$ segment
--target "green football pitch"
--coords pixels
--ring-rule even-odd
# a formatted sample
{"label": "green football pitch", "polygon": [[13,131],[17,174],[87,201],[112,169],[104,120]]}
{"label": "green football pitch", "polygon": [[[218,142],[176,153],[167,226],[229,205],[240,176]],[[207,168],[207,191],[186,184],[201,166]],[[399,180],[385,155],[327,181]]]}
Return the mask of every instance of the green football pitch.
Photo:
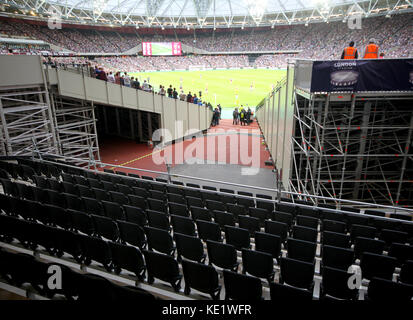
{"label": "green football pitch", "polygon": [[171,84],[180,94],[181,88],[186,94],[190,92],[199,96],[199,91],[202,91],[202,101],[210,102],[214,106],[219,103],[224,108],[231,108],[241,105],[254,107],[269,93],[273,86],[286,75],[286,70],[254,69],[232,69],[230,70],[185,71],[158,72],[144,73],[131,73],[132,76],[138,77],[141,84],[145,79],[151,84],[156,92],[159,90],[159,85],[165,86],[165,91]]}

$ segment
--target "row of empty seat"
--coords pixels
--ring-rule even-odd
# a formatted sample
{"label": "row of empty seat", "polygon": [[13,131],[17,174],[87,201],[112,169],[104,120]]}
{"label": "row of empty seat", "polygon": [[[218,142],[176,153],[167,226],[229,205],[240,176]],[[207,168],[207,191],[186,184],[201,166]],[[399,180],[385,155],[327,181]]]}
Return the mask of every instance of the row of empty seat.
{"label": "row of empty seat", "polygon": [[[34,186],[10,181],[4,177],[2,181],[4,188],[14,203],[8,205],[17,209],[19,200],[21,216],[73,232],[78,232],[136,246],[144,251],[147,242],[149,251],[154,250],[171,256],[177,247],[177,259],[182,263],[182,270],[193,259],[196,265],[204,263],[207,253],[209,263],[232,272],[237,270],[237,250],[241,251],[243,272],[268,280],[273,294],[274,260],[281,270],[280,283],[286,283],[302,289],[312,296],[315,257],[318,238],[322,245],[320,254],[322,261],[322,296],[334,293],[327,285],[333,283],[332,289],[340,287],[340,283],[329,279],[342,279],[342,292],[334,296],[341,298],[354,298],[354,294],[345,294],[343,285],[346,275],[346,266],[361,258],[362,269],[367,268],[366,279],[373,279],[376,275],[388,278],[388,271],[374,270],[376,261],[397,256],[394,266],[408,265],[407,261],[411,255],[411,231],[408,224],[398,222],[388,225],[383,223],[388,221],[365,216],[285,203],[277,203],[245,197],[211,198],[221,194],[200,189],[195,207],[186,191],[194,189],[146,180],[89,172],[82,176],[72,173],[61,172],[58,177],[36,172],[27,175],[26,180],[35,183],[40,191],[35,191]],[[36,207],[36,203],[46,207],[32,212],[41,212],[32,217],[22,208],[29,206]],[[382,249],[370,250],[369,241],[379,241]],[[125,241],[126,234],[134,234],[134,240]],[[83,193],[93,189],[92,184],[97,188],[85,198]],[[251,200],[246,206],[239,203],[240,199]],[[58,192],[44,188],[58,188]],[[44,198],[36,193],[48,194]],[[132,232],[126,232],[128,224]],[[282,248],[287,252],[282,256]]]}

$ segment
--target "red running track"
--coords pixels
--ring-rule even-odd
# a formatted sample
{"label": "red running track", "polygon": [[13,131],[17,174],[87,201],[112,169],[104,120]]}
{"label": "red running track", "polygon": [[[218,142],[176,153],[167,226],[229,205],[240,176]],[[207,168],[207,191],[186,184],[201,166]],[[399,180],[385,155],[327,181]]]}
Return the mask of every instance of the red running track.
{"label": "red running track", "polygon": [[[195,158],[202,160],[215,161],[221,163],[267,168],[264,163],[270,156],[269,152],[265,150],[265,146],[261,137],[261,133],[256,121],[248,126],[233,125],[231,119],[223,119],[218,126],[209,128],[207,135],[194,139],[175,143],[161,150],[154,149],[149,147],[145,144],[138,144],[131,140],[116,138],[106,139],[100,142],[100,154],[102,162],[119,166],[166,172],[166,168],[163,158],[165,156],[172,160],[172,166],[183,163],[187,160]],[[130,173],[135,173],[155,177],[159,174],[139,172],[135,170],[121,168],[123,169],[115,169]]]}

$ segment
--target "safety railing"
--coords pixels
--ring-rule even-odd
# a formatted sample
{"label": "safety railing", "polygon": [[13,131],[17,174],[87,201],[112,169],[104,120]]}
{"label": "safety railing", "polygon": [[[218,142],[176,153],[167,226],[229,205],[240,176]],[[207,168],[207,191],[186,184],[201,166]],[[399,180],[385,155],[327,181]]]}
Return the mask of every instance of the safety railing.
{"label": "safety railing", "polygon": [[[171,184],[172,178],[184,179],[192,181],[197,181],[235,187],[243,189],[248,189],[273,193],[275,196],[275,200],[259,198],[260,201],[279,203],[293,203],[297,206],[304,207],[318,207],[328,211],[337,211],[344,206],[359,207],[365,210],[373,209],[380,209],[387,213],[396,213],[413,217],[413,209],[411,208],[392,206],[345,199],[341,199],[296,192],[282,190],[278,188],[269,188],[236,183],[224,181],[172,173],[168,170],[167,172],[138,168],[124,166],[106,163],[92,159],[91,158],[86,169],[98,171],[103,174],[112,174],[107,172],[99,171],[99,168],[114,168],[154,174],[167,177],[168,178],[166,184]],[[78,169],[85,169],[84,168],[63,163],[69,160],[77,160],[79,159],[46,153],[36,152],[31,159],[39,159],[48,163],[61,165]],[[337,204],[337,209],[328,208],[319,206],[321,203],[332,202]],[[304,198],[310,199],[314,203],[308,205],[300,203]],[[236,195],[242,198],[250,198],[259,199],[255,196],[251,197],[242,195]],[[373,216],[379,218],[390,219],[396,221],[400,220],[384,217]],[[217,190],[216,193],[221,194],[228,195],[228,193],[222,192]],[[200,190],[186,185],[185,188]],[[284,201],[285,197],[292,201]],[[166,183],[164,182],[153,181],[156,183]],[[350,212],[353,214],[362,214],[360,213]],[[59,160],[58,164],[53,160]],[[363,213],[364,217],[367,215]],[[342,210],[348,213],[348,211]]]}

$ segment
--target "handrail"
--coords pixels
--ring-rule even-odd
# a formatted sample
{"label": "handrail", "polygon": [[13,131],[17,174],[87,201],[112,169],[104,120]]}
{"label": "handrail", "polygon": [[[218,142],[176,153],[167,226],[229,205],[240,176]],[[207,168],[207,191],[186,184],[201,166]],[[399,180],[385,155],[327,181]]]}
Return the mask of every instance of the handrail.
{"label": "handrail", "polygon": [[[294,202],[293,196],[298,198],[305,197],[316,200],[315,206],[318,207],[317,200],[326,200],[335,202],[340,204],[357,205],[364,207],[378,209],[376,208],[388,209],[396,213],[413,216],[413,209],[393,206],[363,202],[354,200],[340,199],[329,197],[313,195],[305,193],[300,193],[276,189],[248,185],[210,179],[176,174],[170,174],[170,177],[173,177],[200,181],[239,187],[243,188],[247,188],[264,191],[274,192],[275,194],[288,195],[292,196],[293,204]],[[168,172],[128,167],[105,163],[100,161],[90,160],[88,165],[95,168],[100,167],[111,167],[157,174],[162,175],[168,175]],[[79,161],[79,159],[70,157],[53,154],[38,152],[39,155],[48,157],[61,158],[71,160]],[[78,169],[82,169],[82,168],[61,163],[58,164]],[[270,202],[280,202],[279,200],[275,200],[261,199]],[[43,158],[42,161],[48,161]],[[49,161],[49,162],[55,163],[56,162]],[[296,205],[300,205],[298,202]],[[323,208],[323,210],[328,208]]]}

